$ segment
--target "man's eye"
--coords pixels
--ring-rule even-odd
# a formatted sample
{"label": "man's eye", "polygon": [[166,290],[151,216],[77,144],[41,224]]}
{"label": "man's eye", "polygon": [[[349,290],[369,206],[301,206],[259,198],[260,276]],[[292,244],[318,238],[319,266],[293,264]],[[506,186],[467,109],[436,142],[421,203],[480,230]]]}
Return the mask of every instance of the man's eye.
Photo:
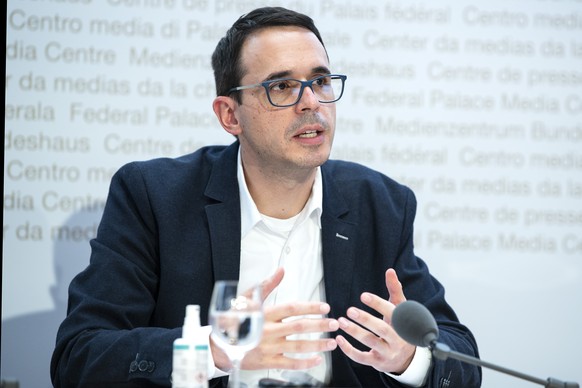
{"label": "man's eye", "polygon": [[283,91],[289,88],[289,86],[287,82],[283,82],[276,82],[271,84],[270,86],[270,90],[277,92],[278,91]]}

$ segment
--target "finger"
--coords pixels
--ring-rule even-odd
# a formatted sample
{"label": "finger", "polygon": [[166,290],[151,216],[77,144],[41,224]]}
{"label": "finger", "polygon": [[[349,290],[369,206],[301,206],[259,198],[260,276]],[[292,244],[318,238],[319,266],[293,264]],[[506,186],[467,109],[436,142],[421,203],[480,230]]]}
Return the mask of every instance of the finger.
{"label": "finger", "polygon": [[307,339],[287,340],[283,341],[272,348],[268,349],[274,353],[295,354],[300,354],[317,353],[331,351],[337,347],[337,341],[333,338],[322,338],[318,339]]}
{"label": "finger", "polygon": [[310,357],[298,358],[289,357],[282,354],[275,354],[263,357],[258,357],[258,359],[252,350],[244,358],[241,365],[242,369],[274,369],[297,370],[301,370],[310,369],[319,365],[323,362],[323,357],[319,353]]}
{"label": "finger", "polygon": [[364,292],[361,296],[361,301],[366,305],[370,307],[379,313],[383,316],[386,322],[390,322],[393,311],[394,311],[395,305],[388,301],[374,294]]}
{"label": "finger", "polygon": [[323,357],[319,354],[318,354],[308,358],[297,358],[282,356],[279,360],[280,362],[278,366],[275,366],[276,369],[295,370],[310,369],[319,365],[323,362]]}
{"label": "finger", "polygon": [[[387,324],[376,318],[374,319],[383,325],[386,329],[379,329],[380,325],[372,325],[368,322],[368,326],[362,327],[362,323],[357,324],[343,317],[338,319],[341,329],[346,333],[371,349],[375,349],[380,350],[386,347],[387,343],[381,339],[390,337],[388,333],[389,327]],[[378,333],[375,334],[375,331],[379,331],[385,334],[382,336]],[[367,320],[362,319],[358,319],[358,321],[366,322]],[[348,309],[348,316],[352,315]]]}
{"label": "finger", "polygon": [[320,319],[310,318],[302,318],[286,322],[276,325],[270,332],[277,336],[286,337],[297,334],[322,333],[327,333],[339,330],[339,323],[335,319],[327,318]]}
{"label": "finger", "polygon": [[385,276],[385,280],[387,289],[390,295],[389,300],[392,304],[397,305],[405,301],[406,301],[403,291],[402,285],[398,278],[395,270],[391,268],[386,271]]}
{"label": "finger", "polygon": [[287,303],[269,307],[265,309],[265,320],[272,321],[281,321],[288,318],[297,317],[308,315],[315,315],[320,316],[328,314],[330,310],[330,306],[326,303],[318,302],[295,302],[293,303]]}
{"label": "finger", "polygon": [[279,267],[272,276],[265,280],[261,284],[261,294],[264,301],[270,294],[281,282],[284,276],[284,271],[283,267]]}
{"label": "finger", "polygon": [[351,359],[359,364],[370,365],[368,358],[368,352],[363,352],[353,347],[343,336],[339,335],[335,338],[338,346],[342,351],[345,354]]}

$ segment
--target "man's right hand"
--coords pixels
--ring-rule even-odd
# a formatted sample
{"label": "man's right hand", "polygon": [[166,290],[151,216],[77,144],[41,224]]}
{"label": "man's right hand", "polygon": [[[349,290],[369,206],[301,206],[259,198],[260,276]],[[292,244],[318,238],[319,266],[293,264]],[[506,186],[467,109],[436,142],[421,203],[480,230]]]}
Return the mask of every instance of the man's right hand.
{"label": "man's right hand", "polygon": [[[329,313],[330,307],[327,303],[317,302],[294,302],[264,308],[264,325],[262,337],[259,345],[248,353],[243,360],[241,367],[248,370],[265,369],[286,369],[290,370],[309,369],[321,364],[323,360],[319,353],[334,350],[337,346],[336,340],[332,338],[305,339],[288,339],[289,336],[297,336],[301,338],[301,334],[336,332],[339,327],[338,320],[316,316],[323,316]],[[261,283],[264,300],[281,283],[285,271],[280,267],[271,277]],[[214,342],[211,337],[210,344],[216,367],[224,371],[230,370],[232,366],[227,356]],[[315,353],[304,358],[296,358],[292,355],[309,354]]]}

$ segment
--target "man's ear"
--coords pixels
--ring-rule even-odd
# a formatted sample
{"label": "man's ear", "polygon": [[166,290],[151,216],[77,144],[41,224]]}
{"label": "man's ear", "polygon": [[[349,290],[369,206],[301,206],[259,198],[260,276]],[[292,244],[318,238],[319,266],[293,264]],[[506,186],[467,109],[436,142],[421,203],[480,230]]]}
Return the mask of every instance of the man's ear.
{"label": "man's ear", "polygon": [[219,96],[214,99],[212,106],[215,113],[222,127],[229,133],[234,136],[238,136],[242,132],[242,128],[240,127],[239,122],[235,114],[236,109],[238,105],[232,98],[225,96]]}

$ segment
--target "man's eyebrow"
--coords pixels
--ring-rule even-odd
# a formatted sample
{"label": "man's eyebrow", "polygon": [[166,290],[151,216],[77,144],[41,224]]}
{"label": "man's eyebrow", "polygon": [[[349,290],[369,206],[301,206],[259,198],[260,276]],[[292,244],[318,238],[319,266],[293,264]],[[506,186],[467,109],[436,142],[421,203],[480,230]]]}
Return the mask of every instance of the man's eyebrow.
{"label": "man's eyebrow", "polygon": [[313,68],[312,71],[315,74],[331,74],[330,70],[328,67],[324,66],[320,66]]}
{"label": "man's eyebrow", "polygon": [[291,74],[291,71],[287,70],[286,71],[282,71],[269,74],[265,79],[264,81],[268,81],[278,79],[284,78],[288,78]]}
{"label": "man's eyebrow", "polygon": [[[289,78],[292,74],[292,72],[288,70],[284,70],[286,71],[283,71],[272,73],[267,76],[263,82],[273,80],[285,78]],[[310,71],[314,74],[330,74],[330,69],[325,66],[318,66],[314,68]]]}

